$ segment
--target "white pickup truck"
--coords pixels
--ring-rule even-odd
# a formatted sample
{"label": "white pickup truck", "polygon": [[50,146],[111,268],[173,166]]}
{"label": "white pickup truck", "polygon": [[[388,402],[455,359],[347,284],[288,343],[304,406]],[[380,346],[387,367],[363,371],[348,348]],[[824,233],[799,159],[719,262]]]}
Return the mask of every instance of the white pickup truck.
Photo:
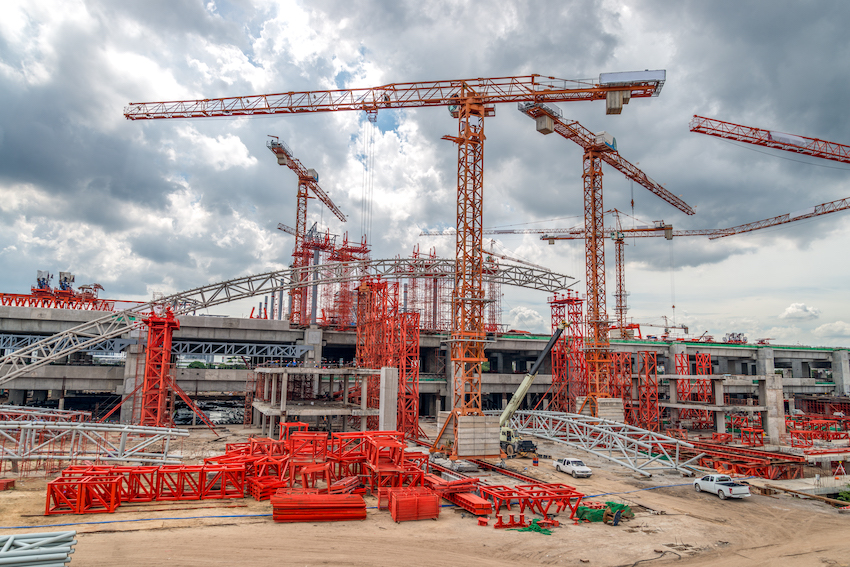
{"label": "white pickup truck", "polygon": [[579,459],[564,458],[553,461],[553,465],[557,471],[571,474],[574,478],[583,477],[590,477],[592,474],[592,470],[588,467]]}
{"label": "white pickup truck", "polygon": [[716,494],[722,500],[729,498],[745,498],[751,495],[749,485],[733,482],[730,476],[726,475],[707,475],[693,481],[695,492],[707,492]]}

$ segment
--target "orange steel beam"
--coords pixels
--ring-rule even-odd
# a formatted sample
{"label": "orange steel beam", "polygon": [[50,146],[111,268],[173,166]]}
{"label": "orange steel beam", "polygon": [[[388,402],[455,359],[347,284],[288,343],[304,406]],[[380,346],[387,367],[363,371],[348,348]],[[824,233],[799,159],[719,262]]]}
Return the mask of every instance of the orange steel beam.
{"label": "orange steel beam", "polygon": [[694,132],[756,145],[773,148],[845,163],[850,163],[850,145],[845,145],[813,138],[752,127],[694,115],[690,123],[690,131]]}
{"label": "orange steel beam", "polygon": [[[556,102],[606,100],[606,113],[618,115],[631,98],[644,98],[658,95],[666,79],[665,71],[602,74],[598,80],[565,80],[537,75],[446,81],[398,83],[373,88],[329,90],[168,102],[132,103],[124,109],[124,116],[130,120],[250,116],[360,110],[372,114],[380,109],[446,106],[458,120],[458,135],[444,138],[458,143],[458,161],[455,289],[452,299],[453,314],[451,347],[454,409],[435,440],[434,448],[438,448],[446,427],[460,415],[483,415],[481,407],[481,368],[484,357],[485,339],[483,313],[484,304],[482,242],[484,116],[495,114],[492,104],[511,102]],[[451,456],[457,457],[457,426]]]}

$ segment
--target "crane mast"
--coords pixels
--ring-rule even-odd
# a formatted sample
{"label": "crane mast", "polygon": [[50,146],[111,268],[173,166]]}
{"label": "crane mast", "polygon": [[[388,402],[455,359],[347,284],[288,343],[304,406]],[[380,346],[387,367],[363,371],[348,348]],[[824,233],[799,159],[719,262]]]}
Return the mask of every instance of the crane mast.
{"label": "crane mast", "polygon": [[372,115],[380,109],[446,106],[458,121],[457,135],[443,137],[458,145],[455,285],[452,300],[452,331],[450,341],[452,368],[453,410],[436,437],[434,449],[450,446],[453,459],[458,457],[458,427],[454,427],[453,443],[444,439],[449,426],[458,423],[458,416],[483,416],[481,400],[481,371],[485,356],[486,336],[483,317],[484,305],[482,240],[484,118],[495,114],[494,104],[529,102],[537,103],[606,100],[606,114],[618,114],[631,99],[658,96],[666,80],[666,70],[600,74],[598,80],[567,80],[536,75],[425,82],[395,83],[372,88],[324,90],[164,102],[132,103],[123,110],[128,120],[229,117],[362,110]]}
{"label": "crane mast", "polygon": [[[616,149],[616,142],[605,133],[594,134],[576,121],[562,120],[562,113],[558,107],[543,103],[519,103],[519,111],[534,119],[538,131],[545,135],[555,132],[564,138],[581,146],[583,150],[584,218],[583,236],[585,244],[586,282],[587,299],[586,318],[588,332],[585,344],[585,356],[588,368],[588,391],[583,406],[588,406],[591,415],[598,416],[597,398],[609,397],[611,362],[606,295],[603,208],[602,173],[601,166],[604,161],[667,202],[687,214],[695,214],[694,210],[687,203],[658,184],[629,162],[621,157]],[[617,314],[622,326],[625,316],[625,296],[623,271],[617,270]],[[622,247],[624,243],[621,238],[616,251],[618,260],[622,260]]]}

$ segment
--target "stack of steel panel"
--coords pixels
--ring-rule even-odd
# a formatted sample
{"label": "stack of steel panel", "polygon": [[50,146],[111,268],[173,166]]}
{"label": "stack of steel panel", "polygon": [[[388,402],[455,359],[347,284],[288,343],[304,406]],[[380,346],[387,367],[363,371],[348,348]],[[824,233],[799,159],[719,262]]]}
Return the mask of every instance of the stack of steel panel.
{"label": "stack of steel panel", "polygon": [[488,515],[492,513],[493,508],[490,502],[473,493],[450,493],[443,495],[443,498],[461,507],[475,515]]}
{"label": "stack of steel panel", "polygon": [[0,479],[0,491],[8,490],[14,488],[15,486],[15,480],[13,479]]}
{"label": "stack of steel panel", "polygon": [[247,479],[248,491],[255,500],[260,501],[267,500],[279,489],[287,486],[289,482],[280,480],[278,477],[270,476],[263,476],[261,477],[250,477]]}
{"label": "stack of steel panel", "polygon": [[426,474],[424,480],[424,485],[441,494],[445,494],[461,492],[473,492],[477,490],[479,485],[479,478],[463,478],[451,481],[432,474]]}
{"label": "stack of steel panel", "polygon": [[438,519],[440,510],[440,496],[433,491],[422,488],[403,488],[390,491],[389,506],[392,517],[395,522],[410,521],[429,519]]}
{"label": "stack of steel panel", "polygon": [[279,523],[302,522],[337,521],[366,520],[366,506],[362,496],[350,494],[287,494],[280,491],[271,498],[274,521]]}
{"label": "stack of steel panel", "polygon": [[329,493],[334,494],[344,494],[357,493],[358,489],[361,493],[365,492],[365,488],[363,488],[359,476],[348,476],[333,483],[329,488]]}

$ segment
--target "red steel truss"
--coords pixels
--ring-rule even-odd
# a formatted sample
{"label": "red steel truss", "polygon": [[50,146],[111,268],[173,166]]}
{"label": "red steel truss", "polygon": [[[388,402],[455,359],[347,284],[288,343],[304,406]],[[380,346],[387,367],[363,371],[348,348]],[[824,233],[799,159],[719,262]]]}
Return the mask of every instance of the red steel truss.
{"label": "red steel truss", "polygon": [[[419,313],[399,310],[399,282],[390,283],[380,280],[364,280],[358,289],[357,364],[362,368],[396,367],[399,371],[398,428],[408,439],[417,439],[424,436],[419,427]],[[371,376],[367,381],[368,407],[379,408],[380,394],[380,381],[378,376]],[[378,421],[376,417],[370,417],[367,422],[370,430],[377,429]]]}
{"label": "red steel truss", "polygon": [[170,310],[166,310],[164,316],[158,316],[153,314],[144,321],[148,327],[148,334],[143,383],[141,394],[141,403],[140,426],[173,427],[173,408],[175,392],[172,387],[174,381],[171,375],[171,347],[173,330],[180,328],[180,324],[174,317]]}
{"label": "red steel truss", "polygon": [[601,158],[601,151],[597,149],[590,149],[585,152],[583,162],[585,232],[585,255],[587,298],[587,335],[585,345],[585,353],[588,371],[588,391],[583,405],[589,405],[590,414],[594,416],[598,415],[597,399],[609,397],[608,387],[610,378],[610,346],[608,332],[610,324],[607,316],[605,283],[604,228]]}
{"label": "red steel truss", "polygon": [[568,289],[566,294],[567,304],[567,315],[569,335],[568,339],[569,343],[568,363],[569,371],[569,411],[576,411],[576,396],[587,396],[588,386],[588,369],[585,354],[585,323],[583,309],[583,301],[577,292]]}
{"label": "red steel truss", "polygon": [[850,163],[850,146],[818,139],[741,125],[729,122],[694,115],[690,124],[690,131],[751,144],[779,149],[845,163]]}
{"label": "red steel truss", "polygon": [[[214,431],[214,426],[204,414],[177,385],[171,373],[171,350],[173,330],[178,329],[180,325],[170,309],[164,309],[164,315],[160,316],[152,313],[144,322],[148,327],[148,335],[143,382],[137,389],[141,388],[139,410],[134,409],[134,416],[139,414],[139,425],[158,427],[173,427],[173,410],[175,395],[179,396],[187,405],[208,427]],[[132,397],[137,400],[132,394],[124,399],[121,404]]]}
{"label": "red steel truss", "polygon": [[638,351],[639,370],[638,395],[639,399],[638,412],[639,426],[650,431],[660,432],[660,417],[658,401],[658,386],[656,360],[656,353],[652,351]]}
{"label": "red steel truss", "polygon": [[398,428],[408,439],[417,439],[425,436],[419,426],[419,366],[420,362],[419,349],[419,312],[408,312],[398,313],[400,337],[398,341],[399,351],[396,360],[399,372]]}
{"label": "red steel truss", "polygon": [[631,353],[627,352],[612,352],[612,366],[610,388],[610,393],[612,397],[623,399],[624,405],[631,400],[632,394],[632,362]]}
{"label": "red steel truss", "polygon": [[[696,379],[693,384],[692,394],[698,402],[710,403],[713,399],[712,384],[710,377],[712,369],[710,354],[706,353],[695,353],[697,376],[701,377]],[[695,410],[692,416],[693,422],[692,426],[696,429],[710,429],[714,427],[714,419],[713,412],[706,410]]]}

